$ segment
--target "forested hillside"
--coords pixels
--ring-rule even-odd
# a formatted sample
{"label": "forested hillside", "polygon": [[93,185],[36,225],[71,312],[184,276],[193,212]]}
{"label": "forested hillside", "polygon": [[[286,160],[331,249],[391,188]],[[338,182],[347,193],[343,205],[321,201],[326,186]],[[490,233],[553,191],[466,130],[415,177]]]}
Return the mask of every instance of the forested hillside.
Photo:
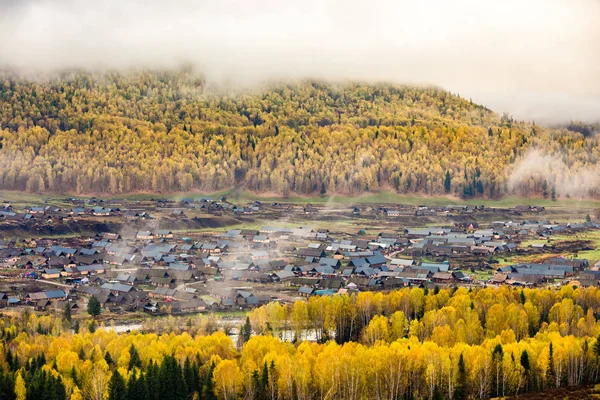
{"label": "forested hillside", "polygon": [[[28,313],[0,319],[0,398],[5,399],[181,400],[188,399],[406,399],[456,399],[501,397],[546,389],[600,382],[600,342],[596,338],[599,333],[600,290],[594,288],[584,289],[567,286],[557,291],[546,289],[466,289],[425,291],[421,289],[407,289],[386,294],[366,292],[351,296],[318,297],[289,306],[273,303],[252,312],[250,329],[243,328],[237,347],[223,332],[214,332],[216,324],[203,316],[182,319],[152,320],[144,326],[149,332],[120,334],[87,328],[93,325],[75,323],[77,333],[70,332],[70,323],[59,314],[41,317]],[[295,343],[282,342],[277,336],[290,330],[299,341]],[[307,335],[312,335],[316,332],[319,342],[300,341]]]}
{"label": "forested hillside", "polygon": [[[4,72],[0,79],[0,188],[35,192],[124,193],[139,191],[166,192],[199,190],[213,191],[240,186],[257,192],[298,193],[337,193],[352,194],[384,188],[405,192],[494,197],[512,190],[524,194],[541,194],[556,186],[559,194],[570,194],[561,187],[583,169],[595,166],[600,150],[594,135],[561,129],[548,130],[532,124],[519,123],[506,116],[500,117],[484,107],[437,88],[420,88],[387,84],[329,83],[311,81],[275,85],[266,89],[226,95],[207,86],[203,80],[188,72],[146,72],[133,74],[76,72],[45,79],[27,79]],[[563,170],[547,175],[545,171],[519,171],[523,176],[511,177],[514,164],[533,146],[551,157],[561,157]]]}

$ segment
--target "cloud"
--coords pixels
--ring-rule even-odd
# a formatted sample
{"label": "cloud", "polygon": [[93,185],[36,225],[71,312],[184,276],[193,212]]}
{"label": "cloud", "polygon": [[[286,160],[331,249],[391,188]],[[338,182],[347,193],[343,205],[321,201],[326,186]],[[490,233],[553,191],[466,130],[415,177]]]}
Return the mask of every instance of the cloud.
{"label": "cloud", "polygon": [[550,122],[566,119],[598,120],[600,112],[600,28],[596,22],[600,14],[600,2],[596,0],[425,0],[419,1],[397,0],[169,0],[0,0],[0,64],[29,69],[84,68],[172,67],[191,61],[212,80],[248,84],[262,81],[311,77],[331,79],[385,80],[403,83],[435,84],[501,111],[507,111],[519,118]]}

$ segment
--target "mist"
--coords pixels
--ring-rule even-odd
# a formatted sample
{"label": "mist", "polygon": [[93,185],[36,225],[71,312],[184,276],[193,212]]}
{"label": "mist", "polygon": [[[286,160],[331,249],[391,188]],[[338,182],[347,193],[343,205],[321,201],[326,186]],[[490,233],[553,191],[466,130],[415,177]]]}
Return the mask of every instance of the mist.
{"label": "mist", "polygon": [[339,80],[387,81],[400,83],[436,85],[487,106],[500,113],[506,111],[517,118],[550,124],[571,120],[600,121],[600,41],[600,0],[489,0],[429,0],[417,1],[395,0],[266,0],[246,1],[224,0],[120,0],[0,0],[0,67],[24,71],[45,72],[74,67],[96,70],[138,68],[173,68],[189,62],[213,83],[249,86],[267,81],[312,78]]}
{"label": "mist", "polygon": [[511,168],[507,184],[509,191],[517,194],[526,195],[540,188],[541,182],[546,181],[548,195],[553,188],[557,196],[564,197],[584,198],[589,196],[594,197],[598,196],[600,185],[600,164],[590,163],[583,164],[579,163],[567,163],[569,157],[560,153],[552,154],[534,148],[526,152]]}

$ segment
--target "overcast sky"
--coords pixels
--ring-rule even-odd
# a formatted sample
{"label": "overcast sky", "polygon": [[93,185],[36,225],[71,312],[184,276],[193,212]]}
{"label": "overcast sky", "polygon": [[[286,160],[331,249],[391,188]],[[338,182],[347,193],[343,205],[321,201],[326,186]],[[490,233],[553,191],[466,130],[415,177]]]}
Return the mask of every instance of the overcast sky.
{"label": "overcast sky", "polygon": [[401,83],[434,84],[488,106],[499,112],[507,111],[519,118],[549,123],[572,119],[600,121],[600,0],[216,0],[0,0],[0,66],[46,70],[72,66],[93,68],[170,67],[192,61],[212,80],[252,84],[274,79],[305,78],[384,80]]}

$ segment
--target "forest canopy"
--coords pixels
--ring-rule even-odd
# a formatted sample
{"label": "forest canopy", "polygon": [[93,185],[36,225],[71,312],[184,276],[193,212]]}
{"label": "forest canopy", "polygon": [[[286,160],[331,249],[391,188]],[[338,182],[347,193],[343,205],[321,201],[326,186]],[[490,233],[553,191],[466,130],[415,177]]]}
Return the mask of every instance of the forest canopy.
{"label": "forest canopy", "polygon": [[[144,333],[135,332],[119,334],[84,323],[73,332],[71,322],[59,315],[41,316],[28,312],[0,318],[0,399],[92,399],[96,400],[173,399],[344,399],[451,398],[456,399],[502,397],[546,389],[600,382],[600,324],[600,289],[566,287],[559,289],[514,289],[505,287],[469,290],[465,288],[425,290],[420,288],[398,290],[388,294],[367,292],[349,296],[317,297],[291,304],[271,303],[253,311],[248,321],[250,328],[236,343],[222,332],[215,332],[215,323],[205,316],[153,319],[144,324]],[[294,343],[286,342],[279,338],[286,332],[292,332]],[[308,334],[316,334],[316,342],[302,340]]]}
{"label": "forest canopy", "polygon": [[[212,88],[200,77],[184,70],[176,72],[101,73],[65,72],[52,78],[29,79],[5,72],[0,75],[0,189],[38,192],[101,193],[216,191],[236,187],[258,192],[295,193],[307,194],[320,192],[348,194],[385,189],[405,193],[442,194],[495,197],[508,193],[545,194],[597,196],[597,183],[581,178],[595,174],[600,148],[592,130],[574,123],[564,128],[545,128],[498,115],[483,106],[438,88],[404,86],[391,84],[331,83],[316,80],[274,85],[237,94]],[[549,167],[532,169],[527,162],[531,148],[541,153]]]}

